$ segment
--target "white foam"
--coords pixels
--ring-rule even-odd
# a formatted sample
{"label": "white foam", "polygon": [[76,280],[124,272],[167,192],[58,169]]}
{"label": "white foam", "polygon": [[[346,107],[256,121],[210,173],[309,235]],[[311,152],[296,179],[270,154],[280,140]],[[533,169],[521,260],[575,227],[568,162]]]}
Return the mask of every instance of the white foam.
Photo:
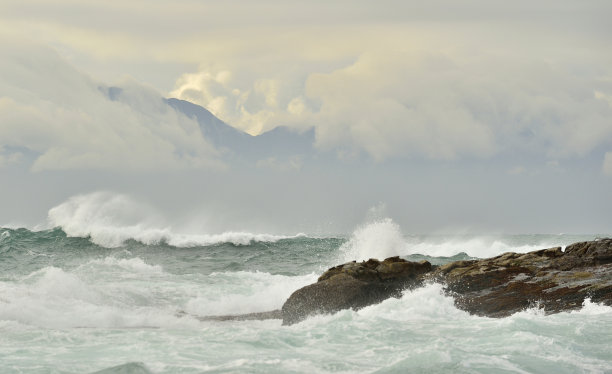
{"label": "white foam", "polygon": [[257,234],[246,232],[225,232],[220,234],[171,234],[167,239],[168,244],[178,247],[188,247],[212,245],[219,243],[231,243],[235,245],[247,245],[253,242],[276,242],[285,239],[292,239],[306,236],[302,233],[295,235],[289,236],[266,234]]}
{"label": "white foam", "polygon": [[590,298],[586,298],[583,303],[583,307],[581,309],[569,312],[573,314],[580,314],[588,316],[607,315],[612,316],[612,306],[608,306],[602,303],[592,302]]}
{"label": "white foam", "polygon": [[443,286],[437,283],[434,283],[412,290],[405,291],[400,299],[390,298],[379,304],[370,306],[358,311],[359,315],[366,318],[383,318],[390,320],[407,322],[412,321],[419,321],[423,322],[444,319],[460,319],[473,318],[468,313],[456,308],[452,297],[444,295]]}
{"label": "white foam", "polygon": [[190,300],[186,305],[186,311],[191,314],[203,316],[210,315],[242,314],[247,313],[267,311],[279,309],[291,294],[296,290],[317,280],[317,275],[313,274],[298,276],[273,275],[268,273],[258,272],[242,272],[214,273],[208,279],[209,287],[203,287],[197,296]]}
{"label": "white foam", "polygon": [[507,252],[524,253],[551,247],[562,246],[568,239],[562,236],[558,238],[558,242],[552,241],[552,237],[547,237],[548,241],[536,242],[532,240],[530,244],[523,244],[517,245],[495,236],[463,236],[457,237],[436,235],[421,237],[405,237],[400,228],[391,218],[379,218],[357,228],[348,240],[340,248],[341,257],[337,260],[342,262],[355,260],[360,261],[372,258],[382,259],[390,256],[418,254],[436,257],[450,257],[463,252],[472,257],[486,258],[491,257]]}
{"label": "white foam", "polygon": [[0,241],[2,241],[2,240],[10,238],[10,236],[11,236],[9,231],[2,231],[0,234]]}
{"label": "white foam", "polygon": [[343,255],[343,261],[350,261],[355,260],[359,261],[366,260],[370,258],[379,258],[379,259],[402,254],[405,252],[405,241],[398,225],[389,218],[385,218],[371,222],[356,229],[348,241],[341,246],[340,250]]}
{"label": "white foam", "polygon": [[159,265],[151,265],[146,263],[145,261],[138,257],[126,259],[120,259],[110,256],[103,259],[93,260],[87,263],[87,265],[93,264],[106,265],[104,266],[117,267],[131,272],[144,273],[149,273],[158,274],[163,273],[163,268]]}
{"label": "white foam", "polygon": [[472,238],[444,238],[440,239],[430,238],[425,241],[409,240],[405,243],[406,249],[405,254],[419,254],[438,257],[449,257],[457,254],[463,252],[473,257],[485,258],[492,257],[507,252],[525,253],[531,251],[557,246],[560,244],[547,243],[528,245],[511,245],[499,239],[480,237]]}
{"label": "white foam", "polygon": [[96,192],[72,197],[65,202],[51,209],[48,214],[48,219],[52,225],[61,227],[68,236],[83,237],[90,237],[94,243],[107,247],[115,247],[119,246],[128,239],[133,239],[147,243],[160,242],[168,233],[167,229],[158,227],[159,221],[155,212],[144,204],[138,203],[128,196],[106,192]]}
{"label": "white foam", "polygon": [[93,276],[88,279],[87,275],[70,272],[54,267],[46,267],[31,274],[19,281],[0,282],[0,320],[13,321],[21,324],[46,328],[94,327],[132,327],[189,326],[196,322],[191,319],[181,319],[176,316],[176,305],[159,303],[159,294],[156,289],[147,285],[128,285],[122,282],[116,283]]}
{"label": "white foam", "polygon": [[107,192],[96,192],[72,197],[65,202],[51,209],[48,214],[48,219],[51,226],[60,227],[68,236],[79,237],[89,237],[91,241],[98,245],[111,248],[120,246],[127,240],[132,239],[148,245],[164,242],[177,247],[190,247],[211,245],[221,243],[231,243],[235,245],[247,245],[253,242],[275,242],[285,239],[291,239],[305,236],[304,234],[290,235],[276,235],[261,233],[240,232],[232,231],[215,234],[205,233],[184,233],[174,229],[169,225],[164,224],[164,220],[153,208],[126,195]]}

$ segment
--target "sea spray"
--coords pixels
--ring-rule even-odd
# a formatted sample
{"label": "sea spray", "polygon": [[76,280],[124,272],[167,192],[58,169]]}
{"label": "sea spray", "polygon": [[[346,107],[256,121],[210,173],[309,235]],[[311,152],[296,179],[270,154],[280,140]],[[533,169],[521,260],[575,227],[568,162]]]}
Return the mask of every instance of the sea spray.
{"label": "sea spray", "polygon": [[462,253],[470,257],[486,258],[510,251],[520,253],[569,244],[578,239],[575,235],[537,235],[507,236],[503,240],[499,236],[473,235],[404,235],[399,225],[390,218],[377,218],[358,227],[340,249],[342,255],[338,258],[337,262],[362,261],[371,258],[382,259],[392,256],[398,256],[421,255],[433,257],[451,257]]}
{"label": "sea spray", "polygon": [[210,275],[205,286],[201,287],[197,294],[185,304],[185,311],[193,315],[202,316],[242,314],[280,309],[291,293],[300,288],[316,281],[317,275],[313,273],[300,276],[294,276],[290,277],[258,272],[233,272],[231,273],[214,273]]}
{"label": "sea spray", "polygon": [[343,244],[340,249],[343,254],[342,262],[355,260],[360,261],[372,258],[383,259],[387,257],[401,255],[405,253],[405,242],[399,226],[389,218],[384,218],[373,221],[362,226],[355,230],[347,242]]}
{"label": "sea spray", "polygon": [[68,236],[90,237],[94,243],[107,247],[119,247],[125,240],[133,239],[146,243],[158,242],[167,236],[167,229],[158,227],[160,220],[154,210],[142,203],[137,202],[127,195],[104,192],[96,192],[72,197],[65,202],[49,210],[48,217],[49,222],[52,227],[61,227]]}
{"label": "sea spray", "polygon": [[464,253],[471,257],[484,258],[492,257],[507,252],[511,252],[524,253],[536,250],[569,244],[576,239],[572,236],[543,236],[533,235],[530,239],[528,235],[520,236],[516,238],[508,237],[502,240],[498,237],[484,236],[476,236],[432,235],[423,237],[407,237],[405,245],[406,249],[405,254],[420,254],[430,256],[438,257],[442,256],[447,257],[453,256],[459,253]]}
{"label": "sea spray", "polygon": [[87,194],[74,196],[48,211],[48,219],[50,227],[60,227],[68,236],[77,237],[87,237],[100,246],[111,248],[122,246],[128,240],[135,240],[145,244],[154,244],[165,242],[172,246],[179,247],[189,247],[213,245],[220,243],[231,243],[237,245],[247,245],[254,241],[269,242],[306,236],[302,233],[291,235],[279,235],[231,231],[219,233],[186,233],[174,230],[171,225],[165,224],[161,215],[148,205],[127,195],[114,193],[106,191],[100,191]]}

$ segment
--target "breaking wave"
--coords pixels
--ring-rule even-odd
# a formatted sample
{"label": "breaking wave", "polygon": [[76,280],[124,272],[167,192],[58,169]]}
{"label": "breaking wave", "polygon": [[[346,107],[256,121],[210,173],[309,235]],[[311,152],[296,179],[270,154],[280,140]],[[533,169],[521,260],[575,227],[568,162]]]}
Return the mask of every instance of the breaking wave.
{"label": "breaking wave", "polygon": [[163,220],[155,210],[143,203],[138,202],[126,195],[103,192],[96,192],[88,194],[75,196],[48,211],[48,220],[51,227],[60,227],[68,236],[89,238],[94,243],[104,247],[111,248],[122,246],[127,240],[135,240],[148,245],[164,243],[177,247],[191,247],[212,245],[222,243],[231,243],[235,245],[247,245],[253,242],[275,242],[285,239],[291,239],[305,236],[304,234],[290,235],[277,235],[269,234],[231,231],[215,234],[186,233],[178,232],[170,226],[164,224]]}

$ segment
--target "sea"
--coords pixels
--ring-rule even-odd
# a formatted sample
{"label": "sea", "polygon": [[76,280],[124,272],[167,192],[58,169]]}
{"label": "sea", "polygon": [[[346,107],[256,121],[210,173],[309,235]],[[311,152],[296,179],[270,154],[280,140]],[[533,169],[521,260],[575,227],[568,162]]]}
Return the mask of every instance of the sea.
{"label": "sea", "polygon": [[316,235],[305,233],[272,234],[244,232],[188,233],[136,224],[127,225],[91,220],[91,216],[75,214],[74,206],[59,206],[49,212],[50,227],[41,228],[10,226],[0,228],[0,373],[134,373],[566,373],[612,373],[612,308],[586,300],[580,310],[546,315],[536,306],[502,319],[474,316],[456,308],[452,298],[444,295],[442,284],[430,284],[360,310],[346,310],[330,315],[318,315],[292,326],[283,326],[280,320],[212,321],[201,317],[278,310],[293,291],[315,281],[325,269],[343,262],[398,255],[409,260],[427,260],[437,265],[460,259],[491,257],[508,251],[525,252],[594,239],[602,235],[536,234],[522,235],[412,234],[387,217],[372,219],[349,232],[336,235]]}

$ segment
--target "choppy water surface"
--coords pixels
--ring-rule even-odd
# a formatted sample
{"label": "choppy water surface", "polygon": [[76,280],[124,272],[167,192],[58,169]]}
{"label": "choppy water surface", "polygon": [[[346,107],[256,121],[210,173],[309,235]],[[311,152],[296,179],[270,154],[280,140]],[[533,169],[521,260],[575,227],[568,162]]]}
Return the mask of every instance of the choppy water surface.
{"label": "choppy water surface", "polygon": [[424,372],[541,373],[612,372],[612,308],[587,302],[581,311],[545,316],[537,310],[527,310],[504,319],[477,318],[455,308],[452,299],[442,295],[440,285],[431,285],[364,309],[314,317],[294,326],[282,326],[279,320],[231,322],[204,322],[192,317],[265,311],[279,308],[294,290],[314,281],[324,269],[347,260],[400,255],[413,260],[427,259],[436,264],[471,257],[488,257],[510,250],[523,252],[595,238],[592,236],[546,235],[487,236],[420,236],[403,234],[391,220],[383,219],[365,225],[346,237],[315,238],[304,235],[280,236],[244,233],[227,233],[216,235],[179,235],[167,230],[158,231],[105,227],[78,227],[67,225],[50,230],[0,229],[0,368],[2,373],[180,373],[227,372],[252,373],[372,372],[383,373]]}

